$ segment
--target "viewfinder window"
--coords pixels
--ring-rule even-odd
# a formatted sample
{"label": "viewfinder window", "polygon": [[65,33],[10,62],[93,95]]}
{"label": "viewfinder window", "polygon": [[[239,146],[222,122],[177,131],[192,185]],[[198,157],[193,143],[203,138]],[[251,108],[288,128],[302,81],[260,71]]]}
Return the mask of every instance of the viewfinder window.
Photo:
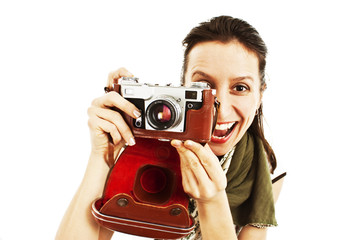
{"label": "viewfinder window", "polygon": [[195,91],[185,91],[185,98],[188,99],[192,99],[196,100],[197,98],[197,92]]}

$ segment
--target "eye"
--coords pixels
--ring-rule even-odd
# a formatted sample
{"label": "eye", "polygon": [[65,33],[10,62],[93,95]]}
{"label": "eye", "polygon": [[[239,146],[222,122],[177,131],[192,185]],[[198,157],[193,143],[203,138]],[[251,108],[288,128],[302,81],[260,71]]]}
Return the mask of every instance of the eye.
{"label": "eye", "polygon": [[237,85],[232,89],[238,92],[243,92],[249,89],[247,86],[241,85]]}

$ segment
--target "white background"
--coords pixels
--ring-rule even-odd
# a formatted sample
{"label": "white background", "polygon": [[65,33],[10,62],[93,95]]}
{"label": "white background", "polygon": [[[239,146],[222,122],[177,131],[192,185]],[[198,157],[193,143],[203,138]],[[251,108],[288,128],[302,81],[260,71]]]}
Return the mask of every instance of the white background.
{"label": "white background", "polygon": [[[267,134],[277,154],[280,167],[288,172],[283,190],[276,207],[279,226],[269,230],[268,239],[357,239],[360,210],[359,177],[359,93],[359,21],[358,4],[354,1],[147,1],[36,1],[14,1],[0,1],[0,128],[0,195],[0,239],[53,239],[60,221],[81,180],[87,161],[90,149],[86,110],[94,97],[102,96],[108,72],[124,66],[145,82],[162,83],[179,82],[183,51],[181,41],[190,29],[199,23],[217,15],[230,15],[244,19],[258,29],[268,46],[269,52],[267,72],[271,80],[264,98],[264,110],[267,121]],[[115,239],[140,239],[135,237],[118,234]]]}

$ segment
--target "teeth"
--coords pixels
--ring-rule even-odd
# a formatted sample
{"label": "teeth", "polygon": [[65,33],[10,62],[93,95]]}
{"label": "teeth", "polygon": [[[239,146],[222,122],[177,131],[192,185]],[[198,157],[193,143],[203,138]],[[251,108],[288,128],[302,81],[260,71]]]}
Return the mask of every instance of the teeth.
{"label": "teeth", "polygon": [[223,137],[213,136],[215,135],[211,136],[216,139],[222,139],[226,137],[224,135]]}
{"label": "teeth", "polygon": [[235,123],[236,122],[231,122],[233,123],[221,124],[216,124],[216,125],[215,129],[218,130],[227,130],[231,128]]}

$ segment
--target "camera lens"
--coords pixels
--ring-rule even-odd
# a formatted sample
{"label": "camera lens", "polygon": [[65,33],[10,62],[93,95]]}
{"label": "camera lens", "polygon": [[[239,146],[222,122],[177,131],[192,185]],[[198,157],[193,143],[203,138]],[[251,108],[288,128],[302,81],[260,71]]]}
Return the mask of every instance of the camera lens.
{"label": "camera lens", "polygon": [[146,113],[147,120],[151,127],[157,130],[164,130],[173,127],[176,122],[178,118],[178,115],[176,109],[173,104],[166,100],[162,99],[161,100],[157,100],[151,103],[148,107]]}
{"label": "camera lens", "polygon": [[160,105],[160,104],[154,109],[153,116],[154,114],[154,119],[158,122],[165,123],[171,120],[171,111],[169,107],[165,105]]}

